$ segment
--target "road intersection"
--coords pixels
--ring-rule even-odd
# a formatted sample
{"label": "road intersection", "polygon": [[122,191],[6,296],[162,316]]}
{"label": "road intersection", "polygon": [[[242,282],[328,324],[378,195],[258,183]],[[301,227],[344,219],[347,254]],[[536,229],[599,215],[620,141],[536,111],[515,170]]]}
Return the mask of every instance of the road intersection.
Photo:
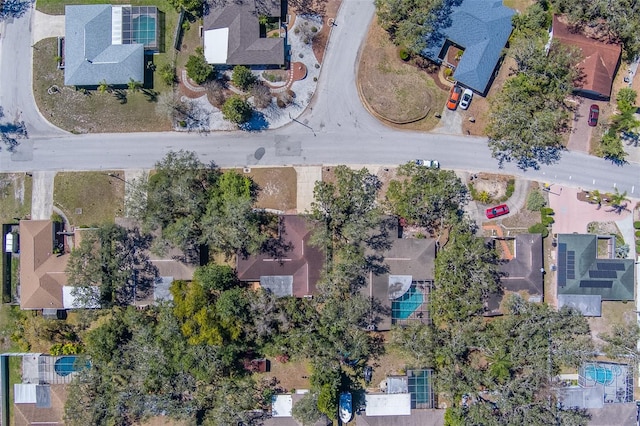
{"label": "road intersection", "polygon": [[280,129],[257,132],[221,132],[202,134],[170,132],[164,133],[95,134],[73,135],[55,128],[42,117],[35,106],[31,89],[31,49],[27,44],[31,37],[32,12],[15,21],[0,23],[0,102],[9,118],[17,117],[26,122],[30,138],[22,141],[15,152],[0,151],[0,172],[62,170],[138,169],[150,168],[170,150],[194,150],[205,161],[213,161],[222,167],[241,166],[290,166],[346,164],[357,165],[395,165],[419,158],[437,158],[444,168],[477,172],[503,172],[530,179],[576,187],[610,190],[615,187],[635,198],[640,191],[640,164],[630,164],[618,167],[602,159],[575,152],[564,152],[559,163],[524,172],[509,163],[502,170],[491,156],[485,138],[400,131],[382,125],[363,108],[354,83],[360,47],[374,15],[373,0],[344,0],[332,31],[317,89],[310,107],[292,123]]}

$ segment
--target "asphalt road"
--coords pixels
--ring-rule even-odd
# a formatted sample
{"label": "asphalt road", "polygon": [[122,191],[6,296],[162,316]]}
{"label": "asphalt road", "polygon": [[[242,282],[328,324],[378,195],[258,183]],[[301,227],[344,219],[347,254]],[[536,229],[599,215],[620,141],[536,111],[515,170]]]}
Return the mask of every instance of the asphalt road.
{"label": "asphalt road", "polygon": [[16,52],[27,52],[30,15],[0,27],[0,102],[7,112],[16,111],[27,124],[31,138],[23,141],[15,153],[0,151],[0,171],[134,169],[149,168],[168,151],[183,149],[196,151],[204,161],[214,161],[221,166],[253,166],[362,164],[394,165],[418,158],[434,158],[439,160],[444,168],[477,172],[481,171],[509,173],[531,179],[577,187],[609,190],[615,186],[637,198],[640,191],[640,165],[632,163],[619,168],[604,160],[579,153],[566,152],[558,164],[524,172],[509,164],[502,170],[491,156],[484,138],[399,131],[386,127],[373,118],[362,106],[355,85],[356,67],[359,49],[374,14],[373,0],[344,0],[335,21],[314,100],[309,109],[288,126],[275,130],[251,133],[245,132],[218,132],[209,134],[167,133],[102,134],[72,135],[52,128],[40,115],[33,104],[30,79],[24,69],[31,70],[30,56]]}

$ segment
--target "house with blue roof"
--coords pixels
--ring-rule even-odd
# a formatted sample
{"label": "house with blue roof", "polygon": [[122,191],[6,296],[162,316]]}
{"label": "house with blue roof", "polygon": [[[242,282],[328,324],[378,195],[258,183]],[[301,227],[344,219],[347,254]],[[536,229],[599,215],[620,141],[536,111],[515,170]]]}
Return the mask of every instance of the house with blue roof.
{"label": "house with blue roof", "polygon": [[70,5],[65,7],[65,33],[63,54],[65,66],[64,73],[65,84],[79,86],[96,86],[104,82],[110,85],[125,85],[132,81],[144,82],[145,50],[157,50],[157,8],[152,6],[137,7],[125,6],[114,6],[107,4],[97,4],[95,5]]}
{"label": "house with blue roof", "polygon": [[[444,63],[454,69],[453,78],[460,84],[469,88],[482,95],[487,94],[495,70],[502,55],[502,50],[505,46],[512,32],[512,17],[515,13],[512,9],[505,7],[500,0],[460,0],[457,5],[448,3],[444,5],[437,22],[433,23],[434,31],[427,36],[427,47],[422,51],[423,56],[439,64]],[[462,55],[457,63],[450,63],[446,60],[447,52],[451,46],[463,50]]]}

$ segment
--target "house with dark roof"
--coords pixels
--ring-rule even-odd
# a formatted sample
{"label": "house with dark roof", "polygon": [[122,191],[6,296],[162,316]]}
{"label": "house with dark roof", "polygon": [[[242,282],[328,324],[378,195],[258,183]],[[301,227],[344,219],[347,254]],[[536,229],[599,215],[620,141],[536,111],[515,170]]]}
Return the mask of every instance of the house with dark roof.
{"label": "house with dark roof", "polygon": [[261,20],[272,18],[281,21],[286,12],[286,0],[264,0],[259,2],[252,0],[223,0],[221,1],[210,1],[204,17],[204,31],[203,36],[205,60],[209,63],[213,64],[236,65],[277,66],[285,64],[285,38],[279,37],[268,37],[261,29]]}
{"label": "house with dark roof", "polygon": [[[593,234],[559,234],[557,238],[557,283],[558,307],[570,306],[579,310],[586,316],[600,316],[601,308],[601,301],[629,301],[634,300],[635,279],[634,274],[634,259],[621,259],[613,258],[615,251],[615,238],[602,238]],[[598,240],[608,241],[610,257],[603,258],[598,255]]]}
{"label": "house with dark roof", "polygon": [[[500,270],[501,274],[500,281],[504,291],[509,292],[525,292],[528,296],[528,300],[534,302],[542,302],[544,293],[544,272],[542,238],[541,234],[517,234],[513,240],[513,252],[508,259],[504,259],[500,265]],[[490,296],[487,301],[487,311],[484,316],[501,315],[500,309],[500,304],[503,298],[503,294],[496,294]],[[491,241],[495,245],[495,239]]]}
{"label": "house with dark roof", "polygon": [[284,215],[280,217],[279,230],[279,235],[274,245],[282,250],[272,253],[266,252],[244,258],[240,256],[237,261],[237,269],[238,277],[241,281],[258,283],[262,287],[280,297],[289,296],[301,297],[310,296],[316,293],[316,285],[319,280],[324,264],[325,257],[322,251],[310,244],[311,232],[311,223],[301,216],[293,215]]}
{"label": "house with dark roof", "polygon": [[576,47],[581,51],[583,59],[577,66],[583,70],[584,77],[580,87],[575,88],[576,93],[585,97],[606,100],[610,100],[612,84],[620,64],[621,54],[621,45],[612,43],[607,43],[589,38],[577,29],[567,24],[561,17],[554,15],[552,29],[552,39],[563,45]]}
{"label": "house with dark roof", "polygon": [[85,86],[96,86],[102,83],[119,86],[126,85],[131,81],[144,82],[145,50],[157,50],[157,34],[158,28],[157,9],[153,7],[114,6],[106,4],[96,4],[94,5],[69,5],[65,7],[64,78],[66,85]]}
{"label": "house with dark roof", "polygon": [[456,47],[464,51],[457,64],[445,64],[455,69],[452,76],[460,84],[469,88],[482,95],[487,93],[494,74],[502,55],[502,50],[505,46],[512,32],[512,17],[515,13],[512,9],[504,7],[501,0],[461,0],[458,5],[450,6],[444,5],[437,22],[433,23],[434,31],[427,36],[426,47],[422,52],[423,56],[441,65],[446,60],[447,52],[450,47]]}
{"label": "house with dark roof", "polygon": [[373,272],[369,273],[368,285],[362,288],[361,292],[389,313],[375,320],[371,327],[382,331],[390,329],[392,324],[401,324],[411,321],[420,321],[425,323],[429,321],[428,304],[428,294],[434,279],[434,264],[437,247],[436,239],[420,238],[399,238],[392,238],[390,248],[384,251],[375,253],[371,250],[368,254],[380,254],[387,269],[384,273],[377,274]]}

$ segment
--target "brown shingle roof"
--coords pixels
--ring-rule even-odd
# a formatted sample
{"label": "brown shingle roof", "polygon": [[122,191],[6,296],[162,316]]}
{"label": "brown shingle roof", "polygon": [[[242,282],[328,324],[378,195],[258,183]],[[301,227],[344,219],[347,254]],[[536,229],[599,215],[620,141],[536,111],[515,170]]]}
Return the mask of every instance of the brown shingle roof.
{"label": "brown shingle roof", "polygon": [[66,283],[67,279],[65,271],[69,255],[57,255],[53,253],[53,222],[49,220],[22,220],[20,224],[20,305],[21,309],[63,308],[63,297],[62,288]]}
{"label": "brown shingle roof", "polygon": [[553,18],[553,38],[562,44],[576,47],[580,49],[584,59],[577,65],[583,69],[586,78],[579,89],[596,94],[608,99],[611,95],[612,84],[618,67],[621,53],[621,46],[617,44],[605,43],[589,38],[583,34],[575,31],[568,25],[561,20],[556,14]]}
{"label": "brown shingle roof", "polygon": [[320,277],[324,262],[324,256],[318,248],[311,246],[309,242],[311,235],[310,224],[303,216],[285,215],[280,217],[280,241],[283,246],[289,246],[281,259],[274,258],[270,253],[263,253],[245,258],[238,258],[237,267],[239,280],[257,282],[264,276],[293,276],[293,295],[297,297],[314,294],[316,290],[316,285]]}
{"label": "brown shingle roof", "polygon": [[265,0],[258,2],[251,0],[222,1],[209,2],[208,12],[204,18],[204,31],[225,28],[229,28],[227,58],[226,65],[284,65],[284,38],[260,38],[259,16],[277,17],[281,15],[282,2],[278,0]]}

